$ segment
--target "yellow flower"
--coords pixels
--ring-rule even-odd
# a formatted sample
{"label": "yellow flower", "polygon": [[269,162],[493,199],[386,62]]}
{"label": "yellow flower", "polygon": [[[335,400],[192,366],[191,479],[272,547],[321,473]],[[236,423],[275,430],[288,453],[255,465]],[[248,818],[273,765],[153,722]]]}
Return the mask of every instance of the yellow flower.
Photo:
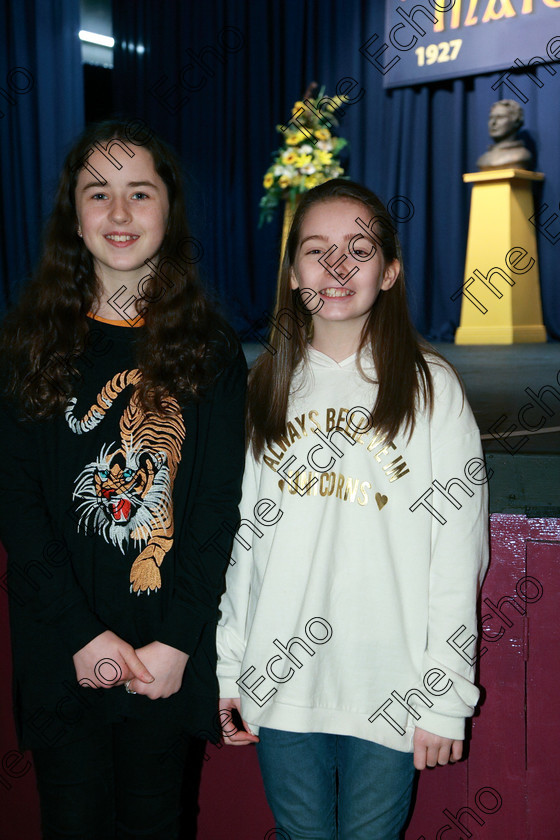
{"label": "yellow flower", "polygon": [[265,176],[263,182],[265,189],[269,189],[272,185],[274,181],[274,176],[269,171]]}
{"label": "yellow flower", "polygon": [[312,155],[310,154],[306,154],[308,155],[303,154],[298,157],[297,158],[296,166],[299,168],[303,167],[311,163],[312,159]]}
{"label": "yellow flower", "polygon": [[293,150],[288,150],[282,154],[282,160],[284,164],[289,165],[294,164],[298,159],[297,153]]}
{"label": "yellow flower", "polygon": [[322,165],[327,166],[331,164],[332,160],[332,153],[326,151],[320,150],[316,150],[315,155],[316,161]]}
{"label": "yellow flower", "polygon": [[316,172],[315,174],[310,175],[305,178],[305,186],[308,190],[316,186],[322,182],[322,180]]}
{"label": "yellow flower", "polygon": [[300,143],[305,139],[307,139],[307,135],[300,131],[298,131],[292,134],[291,134],[286,137],[286,145],[296,145]]}
{"label": "yellow flower", "polygon": [[323,128],[319,128],[314,131],[314,134],[317,139],[321,140],[325,140],[329,139],[331,135],[328,129]]}
{"label": "yellow flower", "polygon": [[286,175],[281,175],[279,179],[279,186],[283,189],[287,188],[290,184],[290,178]]}
{"label": "yellow flower", "polygon": [[299,110],[306,107],[302,101],[297,101],[294,105],[292,109],[292,114],[296,113]]}

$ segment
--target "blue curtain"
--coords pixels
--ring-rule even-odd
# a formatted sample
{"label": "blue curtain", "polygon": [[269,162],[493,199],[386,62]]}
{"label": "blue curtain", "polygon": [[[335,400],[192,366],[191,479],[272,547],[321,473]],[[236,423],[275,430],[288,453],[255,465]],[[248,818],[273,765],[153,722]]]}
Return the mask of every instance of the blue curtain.
{"label": "blue curtain", "polygon": [[79,39],[79,3],[74,0],[1,0],[0,10],[0,172],[0,305],[2,309],[14,300],[20,286],[29,276],[39,253],[42,226],[51,208],[59,172],[67,147],[83,126],[83,84]]}
{"label": "blue curtain", "polygon": [[[498,98],[514,98],[508,89],[491,90],[499,73],[385,92],[380,72],[360,53],[360,47],[375,33],[383,43],[384,3],[364,0],[207,0],[203,3],[150,0],[120,0],[114,3],[115,55],[115,102],[121,114],[142,117],[179,150],[186,165],[191,215],[205,251],[200,267],[207,280],[216,287],[237,327],[242,329],[272,306],[278,263],[280,220],[258,230],[258,203],[263,191],[262,178],[281,139],[274,126],[288,121],[294,101],[301,97],[311,79],[321,83],[332,96],[340,79],[352,76],[365,91],[362,100],[348,106],[338,131],[350,141],[347,174],[371,187],[386,201],[400,194],[414,205],[414,218],[398,226],[403,244],[412,315],[420,332],[434,340],[452,340],[460,316],[460,301],[450,297],[462,284],[471,189],[462,183],[462,173],[476,170],[476,159],[488,145],[487,123],[489,108]],[[544,86],[524,85],[533,91],[525,108],[526,126],[537,152],[537,168],[547,174],[544,188],[537,196],[537,205],[548,203],[547,217],[558,207],[560,112],[557,106],[560,78],[544,74]],[[551,337],[560,338],[560,290],[556,268],[560,245],[539,231],[539,253],[545,322]]]}

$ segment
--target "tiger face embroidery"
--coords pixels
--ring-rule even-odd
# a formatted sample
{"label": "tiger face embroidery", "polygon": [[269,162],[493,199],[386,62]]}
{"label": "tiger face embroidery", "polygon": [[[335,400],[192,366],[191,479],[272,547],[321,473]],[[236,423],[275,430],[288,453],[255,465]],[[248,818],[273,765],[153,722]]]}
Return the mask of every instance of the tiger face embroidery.
{"label": "tiger face embroidery", "polygon": [[[158,592],[161,586],[161,563],[172,545],[174,531],[172,493],[185,435],[185,429],[179,405],[173,396],[164,399],[165,415],[143,412],[133,392],[119,423],[121,441],[103,445],[97,459],[87,465],[76,479],[73,497],[81,501],[76,509],[80,515],[77,529],[98,535],[124,552],[130,542],[141,550],[132,565],[130,573],[130,592]],[[135,385],[140,381],[140,371],[132,370],[118,374],[100,391],[96,403],[80,421],[73,416],[76,398],[70,399],[65,416],[69,426],[75,434],[86,433],[99,424],[120,392],[130,384]]]}
{"label": "tiger face embroidery", "polygon": [[152,522],[156,522],[163,528],[166,521],[160,517],[159,509],[170,499],[170,477],[165,456],[137,451],[125,444],[124,449],[114,444],[103,447],[98,460],[88,464],[77,479],[74,497],[82,500],[78,510],[87,529],[99,534],[123,551],[131,538],[142,540],[141,532],[152,533]]}

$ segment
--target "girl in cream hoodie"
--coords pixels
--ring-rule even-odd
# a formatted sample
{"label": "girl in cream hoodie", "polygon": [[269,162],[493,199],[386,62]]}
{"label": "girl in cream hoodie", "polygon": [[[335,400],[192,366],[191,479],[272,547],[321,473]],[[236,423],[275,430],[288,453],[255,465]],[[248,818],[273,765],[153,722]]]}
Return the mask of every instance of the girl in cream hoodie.
{"label": "girl in cream hoodie", "polygon": [[295,840],[397,840],[409,810],[414,770],[461,759],[465,718],[472,715],[480,693],[473,683],[477,591],[487,564],[487,476],[481,450],[479,432],[455,370],[417,336],[408,317],[400,245],[386,208],[372,192],[348,180],[332,180],[306,193],[297,208],[287,243],[270,346],[255,365],[250,377],[247,424],[249,440],[239,528],[227,574],[218,633],[218,672],[225,743],[240,745],[256,742],[267,797],[278,827]]}

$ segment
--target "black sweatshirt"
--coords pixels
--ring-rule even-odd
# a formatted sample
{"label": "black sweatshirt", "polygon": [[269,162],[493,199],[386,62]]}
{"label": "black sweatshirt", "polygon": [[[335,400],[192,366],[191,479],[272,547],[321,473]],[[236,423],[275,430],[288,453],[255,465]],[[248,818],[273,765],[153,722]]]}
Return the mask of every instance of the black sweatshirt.
{"label": "black sweatshirt", "polygon": [[[239,344],[230,340],[228,357],[221,360],[222,371],[200,401],[188,401],[181,409],[173,397],[168,399],[173,414],[165,418],[143,413],[132,398],[138,375],[134,361],[134,342],[142,339],[143,330],[88,319],[89,335],[84,353],[72,362],[75,387],[66,415],[45,421],[21,421],[6,400],[0,404],[0,436],[3,452],[0,485],[0,538],[8,553],[8,575],[0,584],[9,595],[14,674],[14,706],[17,731],[21,749],[63,745],[84,736],[100,721],[117,721],[124,716],[154,719],[169,718],[183,724],[186,731],[216,740],[218,734],[215,629],[233,535],[237,526],[244,453],[243,417],[247,368]],[[126,693],[123,685],[95,690],[78,685],[71,656],[108,628],[136,648],[157,640],[190,654],[180,691],[168,698],[155,700]],[[98,663],[98,678],[109,682],[117,673],[111,662]],[[48,365],[40,375],[49,377]]]}

